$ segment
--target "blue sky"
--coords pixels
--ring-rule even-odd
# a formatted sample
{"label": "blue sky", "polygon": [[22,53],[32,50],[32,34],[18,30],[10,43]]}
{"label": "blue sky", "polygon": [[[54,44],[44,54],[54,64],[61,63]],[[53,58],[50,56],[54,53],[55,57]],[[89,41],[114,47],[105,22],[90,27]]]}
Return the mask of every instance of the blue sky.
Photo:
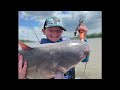
{"label": "blue sky", "polygon": [[20,11],[18,12],[19,22],[18,26],[19,32],[19,39],[32,40],[37,40],[32,30],[34,30],[36,33],[39,39],[44,38],[42,37],[46,37],[43,34],[41,30],[42,30],[44,23],[45,19],[52,16],[56,16],[61,19],[64,25],[64,26],[67,30],[68,31],[63,33],[63,38],[64,36],[67,37],[74,37],[74,34],[73,34],[79,22],[79,19],[82,18],[84,22],[84,23],[88,29],[89,30],[88,33],[89,34],[102,32],[102,12],[100,11]]}
{"label": "blue sky", "polygon": [[39,26],[39,22],[34,20],[29,20],[31,19],[25,20],[24,18],[20,18],[19,21],[19,26],[32,27],[38,27]]}

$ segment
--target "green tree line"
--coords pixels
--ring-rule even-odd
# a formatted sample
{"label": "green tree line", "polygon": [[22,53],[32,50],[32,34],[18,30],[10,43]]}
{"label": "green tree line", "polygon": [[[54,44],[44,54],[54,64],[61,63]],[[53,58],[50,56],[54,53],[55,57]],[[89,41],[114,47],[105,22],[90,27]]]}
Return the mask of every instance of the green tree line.
{"label": "green tree line", "polygon": [[[92,33],[94,34],[89,34],[85,37],[88,38],[93,38],[102,37],[102,33]],[[79,34],[78,36],[70,38],[73,39],[79,39]]]}

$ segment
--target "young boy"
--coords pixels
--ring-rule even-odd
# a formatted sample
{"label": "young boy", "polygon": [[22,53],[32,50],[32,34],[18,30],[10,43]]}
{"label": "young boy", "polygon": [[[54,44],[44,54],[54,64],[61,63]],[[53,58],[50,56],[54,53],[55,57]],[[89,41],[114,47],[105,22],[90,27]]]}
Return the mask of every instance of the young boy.
{"label": "young boy", "polygon": [[[42,44],[51,43],[62,42],[60,41],[71,40],[68,38],[63,38],[62,35],[63,31],[67,31],[63,26],[62,22],[59,18],[55,17],[49,17],[51,18],[47,18],[45,21],[44,26],[42,30],[44,34],[45,36],[46,34],[46,38],[42,38],[40,42]],[[70,69],[67,73],[64,74],[64,79],[75,79],[75,68]],[[84,33],[85,32],[86,33],[87,32],[87,28],[84,26],[78,29],[82,29]],[[22,71],[26,73],[25,70],[26,72],[26,69]],[[26,75],[23,73],[22,73],[22,74]]]}

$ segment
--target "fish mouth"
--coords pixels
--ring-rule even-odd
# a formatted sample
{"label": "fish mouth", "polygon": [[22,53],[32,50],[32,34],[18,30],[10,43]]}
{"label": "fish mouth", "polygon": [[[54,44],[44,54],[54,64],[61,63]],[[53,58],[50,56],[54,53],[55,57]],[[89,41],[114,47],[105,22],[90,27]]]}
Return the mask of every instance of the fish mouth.
{"label": "fish mouth", "polygon": [[90,47],[88,46],[87,45],[84,49],[84,54],[86,57],[89,56],[90,52]]}
{"label": "fish mouth", "polygon": [[90,50],[89,46],[86,46],[83,51],[83,54],[80,58],[81,61],[85,59],[85,58],[89,56],[90,52]]}

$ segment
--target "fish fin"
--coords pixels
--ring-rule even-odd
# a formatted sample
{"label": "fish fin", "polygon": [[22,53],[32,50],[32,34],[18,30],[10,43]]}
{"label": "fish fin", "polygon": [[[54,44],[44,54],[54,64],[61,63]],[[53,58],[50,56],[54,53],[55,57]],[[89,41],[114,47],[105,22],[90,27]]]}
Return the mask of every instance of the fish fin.
{"label": "fish fin", "polygon": [[29,50],[33,49],[33,48],[27,45],[20,41],[19,42],[20,47],[21,45],[22,50]]}
{"label": "fish fin", "polygon": [[66,73],[68,70],[66,68],[62,67],[57,67],[57,70],[62,71],[60,72]]}

